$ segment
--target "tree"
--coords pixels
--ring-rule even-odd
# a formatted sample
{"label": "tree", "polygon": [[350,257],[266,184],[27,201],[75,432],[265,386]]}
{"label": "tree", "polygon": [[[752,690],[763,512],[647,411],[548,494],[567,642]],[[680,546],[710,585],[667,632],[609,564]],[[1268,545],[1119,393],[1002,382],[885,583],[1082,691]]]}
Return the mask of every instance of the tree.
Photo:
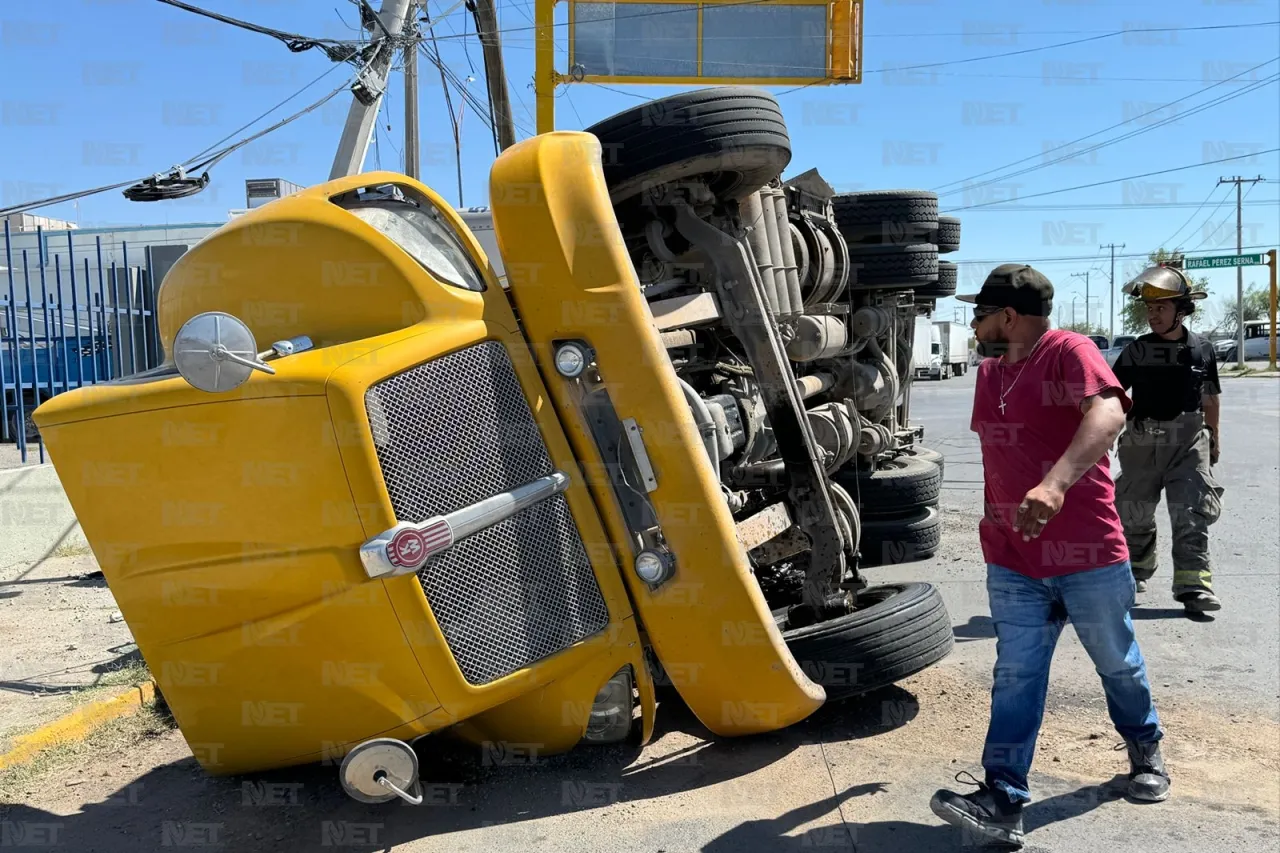
{"label": "tree", "polygon": [[[1145,305],[1141,301],[1126,294],[1121,312],[1124,333],[1137,334],[1149,331]],[[1153,266],[1163,264],[1181,269],[1184,260],[1181,252],[1170,252],[1161,247],[1148,255],[1148,265]],[[1208,292],[1208,277],[1192,278],[1188,276],[1192,290]],[[1197,325],[1195,321],[1200,312],[1186,323],[1189,325]]]}
{"label": "tree", "polygon": [[1064,329],[1086,335],[1095,335],[1109,338],[1108,330],[1099,325],[1082,322],[1067,323],[1061,327]]}
{"label": "tree", "polygon": [[[1269,318],[1270,302],[1269,290],[1251,284],[1244,294],[1243,313],[1244,321]],[[1212,329],[1225,337],[1236,338],[1239,300],[1235,298],[1222,298],[1220,304],[1221,317]]]}

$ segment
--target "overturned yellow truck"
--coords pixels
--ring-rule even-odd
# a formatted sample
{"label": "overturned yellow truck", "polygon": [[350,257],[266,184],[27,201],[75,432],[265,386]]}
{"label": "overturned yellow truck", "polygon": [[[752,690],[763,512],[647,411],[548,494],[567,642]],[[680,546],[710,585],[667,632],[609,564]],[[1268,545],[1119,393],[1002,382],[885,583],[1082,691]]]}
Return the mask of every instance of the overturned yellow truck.
{"label": "overturned yellow truck", "polygon": [[[430,189],[400,174],[367,173],[325,183],[245,214],[198,243],[167,275],[157,303],[166,364],[141,376],[60,394],[34,416],[107,582],[192,751],[210,773],[241,773],[322,760],[341,761],[341,784],[357,800],[420,802],[414,740],[447,729],[475,742],[537,744],[541,753],[651,736],[660,687],[672,687],[709,731],[726,737],[776,730],[804,719],[825,702],[865,693],[928,667],[952,650],[950,617],[929,584],[870,585],[859,570],[860,502],[830,475],[886,436],[829,414],[857,391],[856,375],[886,320],[844,271],[828,271],[788,293],[784,253],[762,257],[787,223],[777,179],[790,156],[776,103],[762,93],[715,90],[758,120],[690,121],[662,135],[639,115],[614,117],[635,144],[609,148],[597,134],[558,131],[521,142],[498,158],[491,173],[492,213],[506,286],[459,215]],[[638,243],[660,268],[636,269]]]}

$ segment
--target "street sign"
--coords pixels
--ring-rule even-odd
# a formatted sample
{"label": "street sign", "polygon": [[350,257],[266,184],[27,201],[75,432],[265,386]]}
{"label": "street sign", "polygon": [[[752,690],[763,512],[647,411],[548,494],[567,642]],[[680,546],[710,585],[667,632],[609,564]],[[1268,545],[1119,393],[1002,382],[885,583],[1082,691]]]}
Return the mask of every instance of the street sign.
{"label": "street sign", "polygon": [[1240,266],[1261,265],[1267,263],[1267,254],[1251,254],[1236,256],[1214,256],[1185,259],[1183,266],[1183,270],[1217,268],[1232,268]]}

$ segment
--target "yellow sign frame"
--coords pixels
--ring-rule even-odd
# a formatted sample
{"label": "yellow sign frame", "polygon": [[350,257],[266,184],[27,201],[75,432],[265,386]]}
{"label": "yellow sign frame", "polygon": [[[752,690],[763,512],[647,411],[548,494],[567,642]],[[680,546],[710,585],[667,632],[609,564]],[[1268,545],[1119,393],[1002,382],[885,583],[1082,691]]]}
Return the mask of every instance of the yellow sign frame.
{"label": "yellow sign frame", "polygon": [[[556,85],[574,82],[643,85],[719,85],[808,86],[862,83],[862,22],[863,0],[535,0],[535,83],[537,132],[544,133],[554,130],[554,93]],[[702,76],[582,75],[574,76],[558,73],[554,68],[554,11],[556,2],[567,2],[569,7],[569,62],[573,65],[573,32],[574,8],[578,2],[612,2],[618,5],[680,5],[696,7],[698,12],[697,41],[697,59],[700,73],[702,65],[702,12],[705,7],[744,5],[801,6],[822,6],[827,8],[827,51],[825,76],[775,77],[736,76],[732,77]]]}

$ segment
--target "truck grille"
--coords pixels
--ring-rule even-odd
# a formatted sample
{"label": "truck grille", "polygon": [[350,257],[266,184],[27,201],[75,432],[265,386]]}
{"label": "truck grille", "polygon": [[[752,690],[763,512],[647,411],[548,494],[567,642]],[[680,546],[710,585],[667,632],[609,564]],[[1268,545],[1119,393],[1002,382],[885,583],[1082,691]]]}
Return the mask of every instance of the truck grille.
{"label": "truck grille", "polygon": [[[369,387],[365,400],[380,466],[397,520],[415,522],[447,513],[554,472],[552,462],[504,346],[488,341],[423,364]],[[550,655],[602,630],[609,623],[607,609],[565,498],[559,494],[465,540],[429,560],[418,573],[423,590],[461,672],[470,684],[484,684]]]}

